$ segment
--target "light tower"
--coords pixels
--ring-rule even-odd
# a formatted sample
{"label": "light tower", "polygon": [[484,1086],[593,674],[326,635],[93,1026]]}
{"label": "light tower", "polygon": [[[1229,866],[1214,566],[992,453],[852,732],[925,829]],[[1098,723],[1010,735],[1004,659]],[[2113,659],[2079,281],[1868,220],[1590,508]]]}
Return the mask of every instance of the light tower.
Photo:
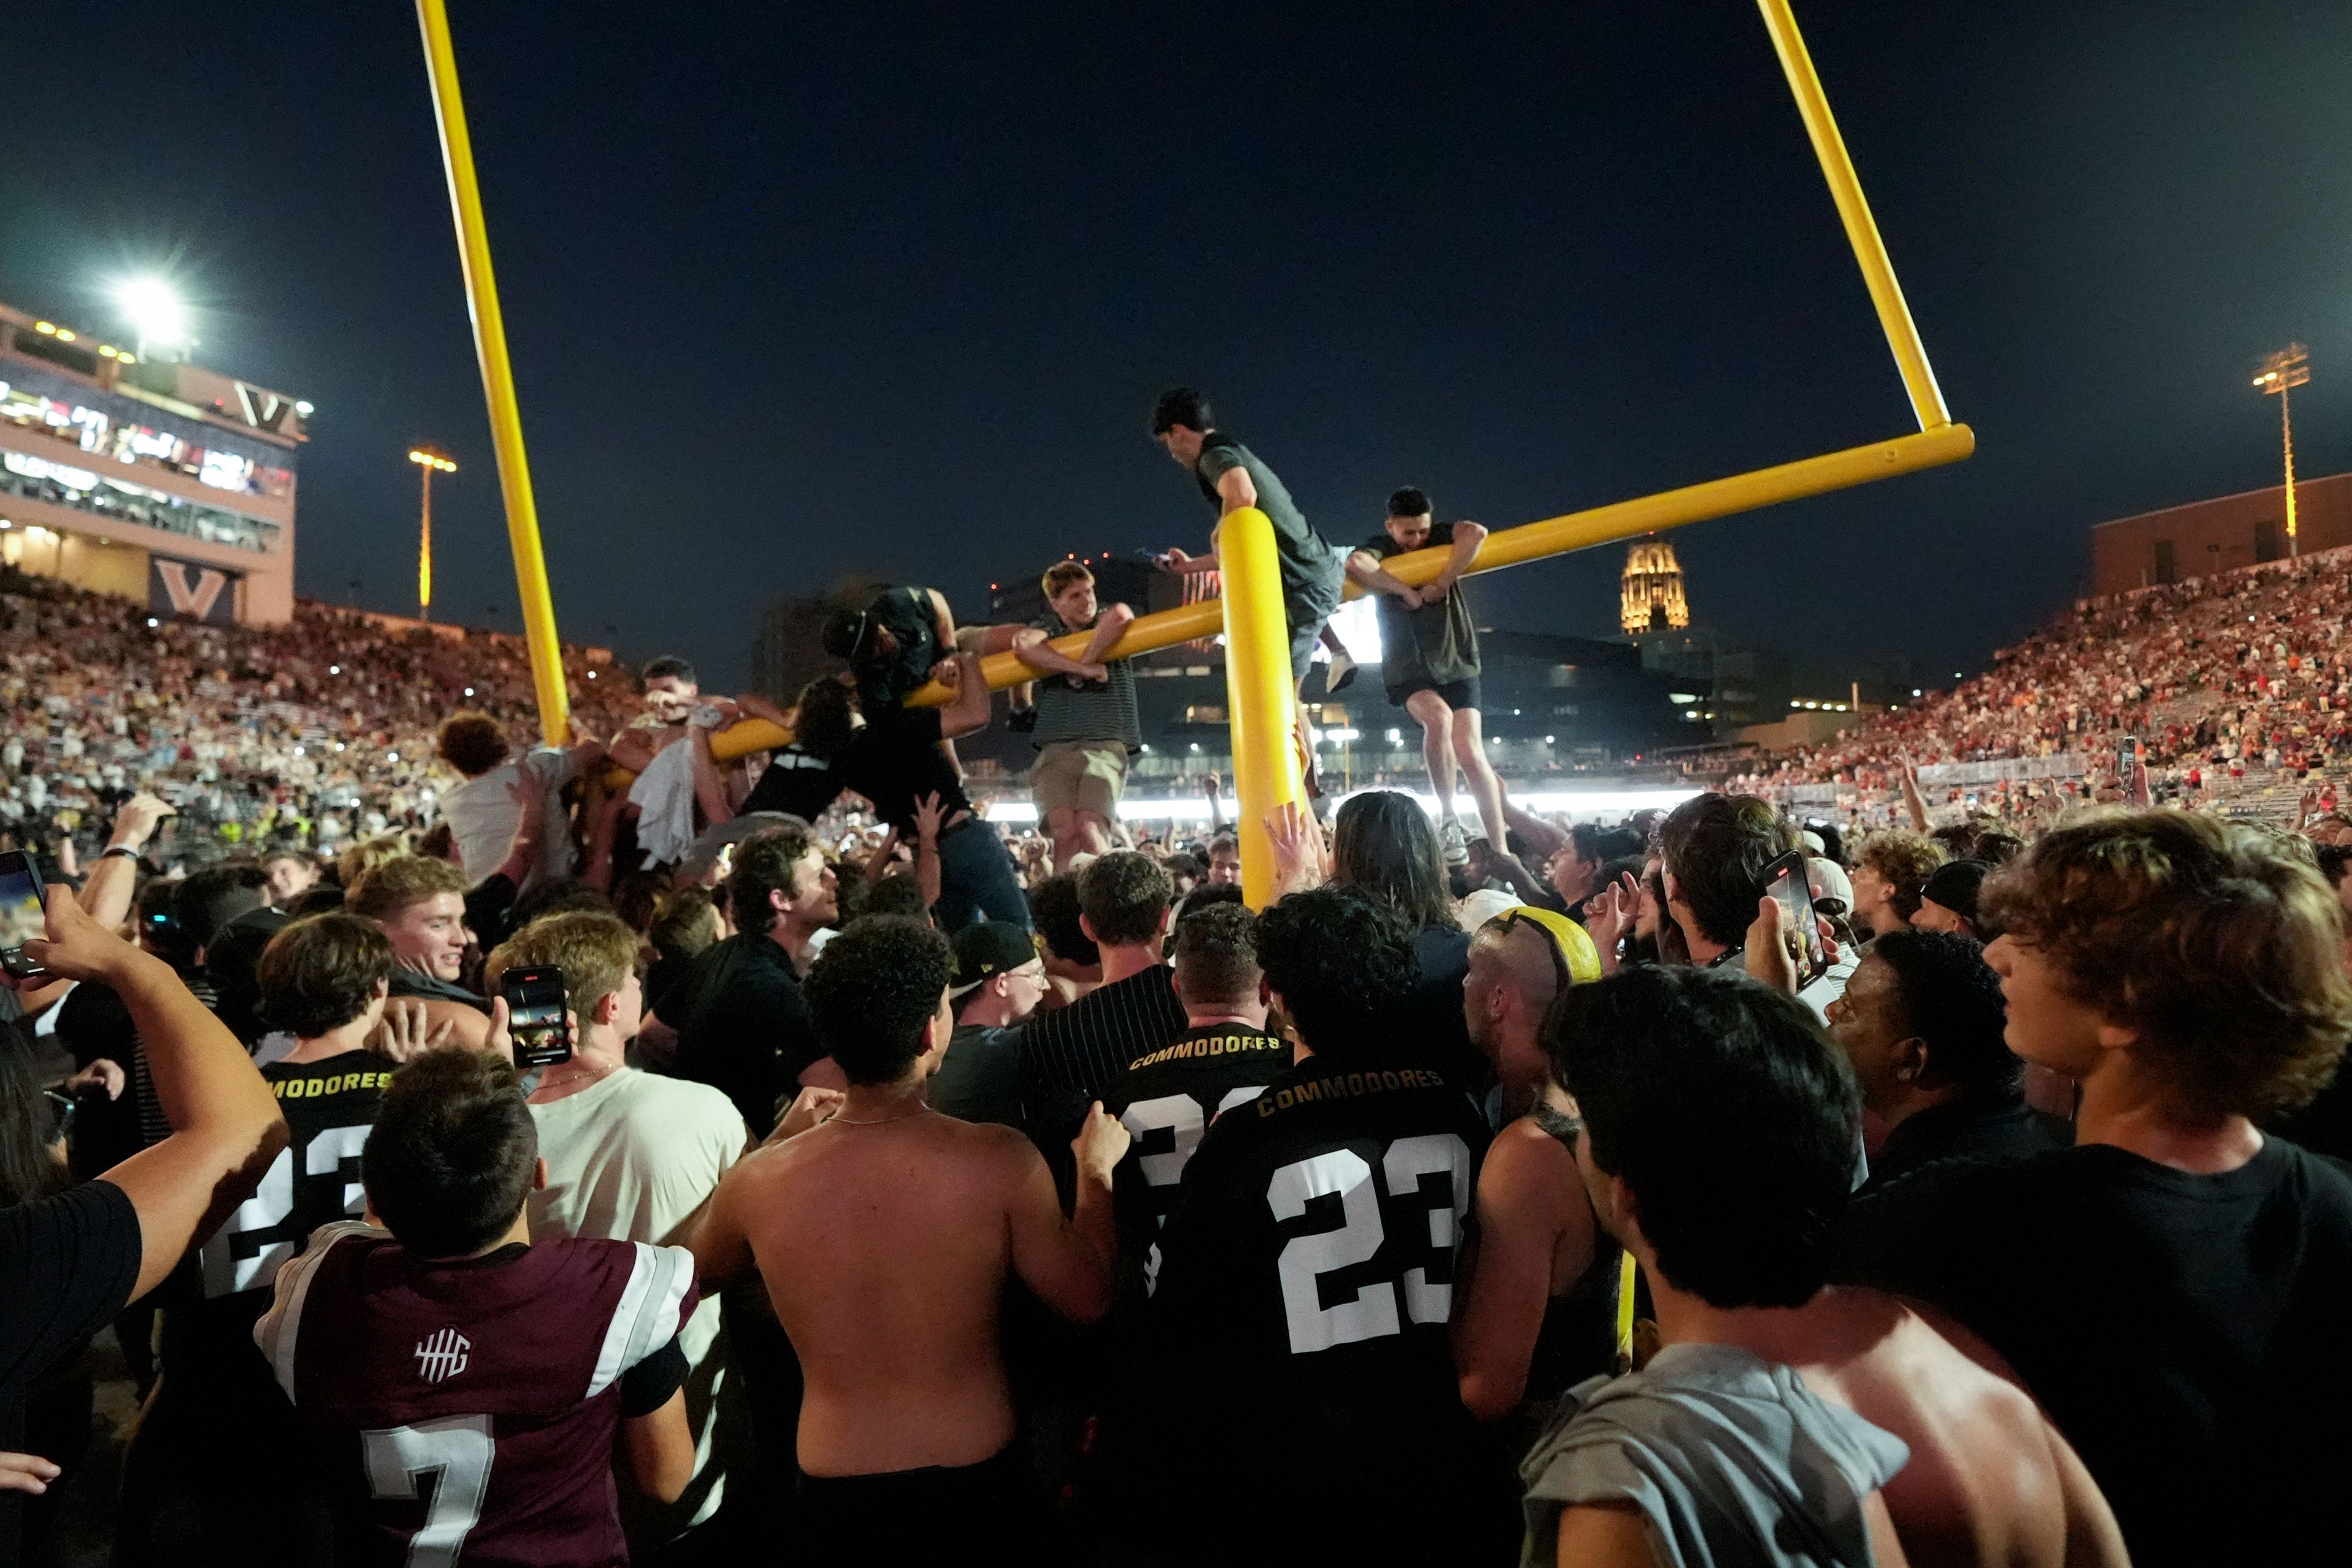
{"label": "light tower", "polygon": [[1627,634],[1639,635],[1657,630],[1687,628],[1689,619],[1682,573],[1672,545],[1653,536],[1632,543],[1621,580],[1621,626]]}
{"label": "light tower", "polygon": [[2290,388],[2305,384],[2310,379],[2306,348],[2299,343],[2291,343],[2287,348],[2267,355],[2252,384],[2265,394],[2281,397],[2282,426],[2284,477],[2284,488],[2285,528],[2289,557],[2299,555],[2289,398]]}
{"label": "light tower", "polygon": [[422,468],[422,500],[418,574],[419,618],[429,622],[432,584],[430,548],[430,501],[432,477],[436,471],[454,473],[458,467],[445,455],[430,447],[412,448],[407,458]]}

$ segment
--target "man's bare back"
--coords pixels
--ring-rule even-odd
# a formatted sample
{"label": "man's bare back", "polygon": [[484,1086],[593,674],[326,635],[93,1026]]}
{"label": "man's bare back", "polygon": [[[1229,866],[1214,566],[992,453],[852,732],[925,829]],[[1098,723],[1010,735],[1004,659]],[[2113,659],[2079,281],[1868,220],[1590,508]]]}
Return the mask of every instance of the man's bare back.
{"label": "man's bare back", "polygon": [[1795,1310],[1743,1313],[1738,1342],[1759,1355],[1790,1365],[1815,1393],[1902,1438],[1911,1448],[1911,1459],[1881,1490],[1906,1557],[1914,1568],[2032,1568],[2127,1563],[2122,1536],[2104,1499],[2068,1444],[1991,1353],[1948,1320],[1929,1317],[1899,1299],[1868,1289],[1831,1289]]}
{"label": "man's bare back", "polygon": [[1114,1246],[1108,1176],[1125,1143],[1124,1129],[1096,1109],[1079,1138],[1078,1219],[1063,1216],[1045,1163],[1024,1137],[1007,1127],[969,1124],[924,1108],[918,1097],[887,1103],[877,1090],[855,1089],[835,1120],[746,1158],[726,1177],[695,1247],[706,1279],[730,1278],[754,1260],[803,1366],[805,1385],[798,1432],[799,1465],[812,1476],[845,1476],[980,1464],[1013,1439],[1016,1420],[997,1339],[1000,1298],[1009,1270],[1062,1316],[1090,1323],[1108,1309]]}

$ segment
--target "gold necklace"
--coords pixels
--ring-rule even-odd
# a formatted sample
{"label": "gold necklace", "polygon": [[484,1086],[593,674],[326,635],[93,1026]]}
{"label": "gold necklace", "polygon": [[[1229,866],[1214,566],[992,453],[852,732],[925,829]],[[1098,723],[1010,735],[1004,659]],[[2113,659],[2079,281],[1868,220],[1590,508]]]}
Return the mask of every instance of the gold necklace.
{"label": "gold necklace", "polygon": [[921,1114],[929,1113],[931,1110],[928,1105],[919,1105],[914,1109],[887,1117],[874,1119],[854,1119],[837,1114],[828,1119],[829,1122],[856,1126],[870,1126],[886,1124]]}

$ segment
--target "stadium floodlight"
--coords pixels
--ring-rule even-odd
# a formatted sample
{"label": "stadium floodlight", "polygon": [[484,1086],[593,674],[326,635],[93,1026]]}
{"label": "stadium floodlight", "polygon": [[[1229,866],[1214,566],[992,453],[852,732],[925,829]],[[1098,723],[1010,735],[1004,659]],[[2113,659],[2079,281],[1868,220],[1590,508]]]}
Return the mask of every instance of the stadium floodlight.
{"label": "stadium floodlight", "polygon": [[175,289],[158,277],[143,276],[122,280],[114,289],[115,302],[137,335],[137,357],[147,358],[152,350],[183,349],[192,346],[185,306]]}
{"label": "stadium floodlight", "polygon": [[430,500],[432,475],[436,472],[456,473],[457,465],[443,454],[430,447],[411,448],[407,455],[408,460],[420,466],[422,472],[422,493],[418,579],[419,619],[429,622],[432,584],[430,542]]}
{"label": "stadium floodlight", "polygon": [[2309,383],[2308,352],[2301,343],[2292,343],[2285,349],[2267,355],[2252,384],[2266,395],[2275,395],[2281,397],[2284,520],[2290,558],[2299,555],[2289,400],[2289,389]]}

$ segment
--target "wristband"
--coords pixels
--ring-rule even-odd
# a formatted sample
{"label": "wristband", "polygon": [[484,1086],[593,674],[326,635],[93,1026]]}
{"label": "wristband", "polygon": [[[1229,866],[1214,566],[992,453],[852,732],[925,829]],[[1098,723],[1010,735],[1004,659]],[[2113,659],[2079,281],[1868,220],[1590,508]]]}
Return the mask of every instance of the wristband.
{"label": "wristband", "polygon": [[137,860],[140,853],[139,848],[127,845],[110,845],[102,851],[100,859],[116,857]]}

